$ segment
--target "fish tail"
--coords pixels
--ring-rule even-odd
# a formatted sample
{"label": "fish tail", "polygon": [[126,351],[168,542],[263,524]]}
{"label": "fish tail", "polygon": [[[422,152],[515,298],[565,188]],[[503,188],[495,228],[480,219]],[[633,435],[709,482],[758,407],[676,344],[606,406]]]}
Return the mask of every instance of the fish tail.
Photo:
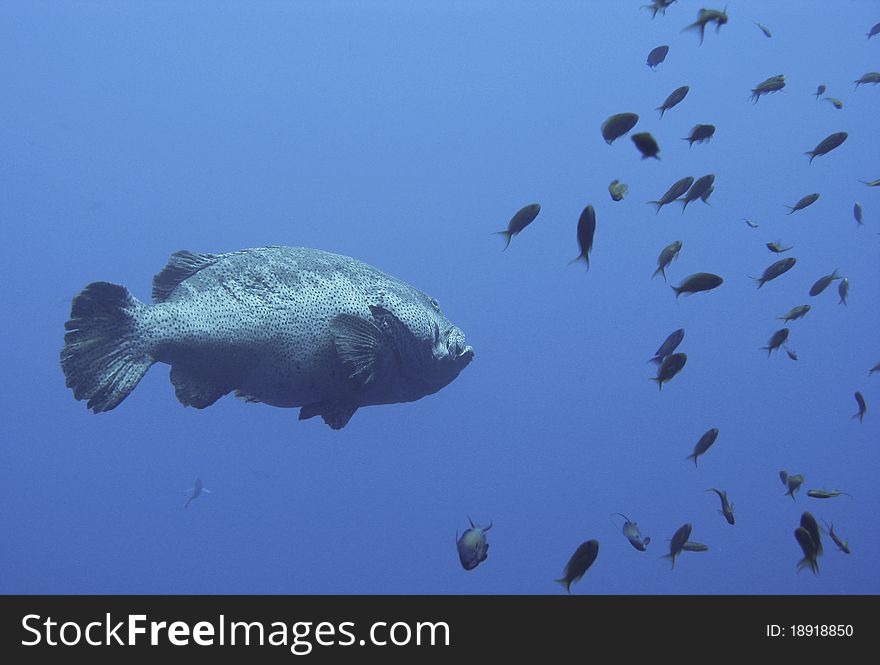
{"label": "fish tail", "polygon": [[509,246],[512,238],[512,234],[506,230],[502,230],[504,231],[495,232],[494,235],[501,235],[505,236],[506,240],[506,244],[502,251],[505,251]]}
{"label": "fish tail", "polygon": [[860,410],[860,411],[853,415],[852,417],[853,419],[858,418],[860,423],[863,423],[863,420],[864,412]]}
{"label": "fish tail", "polygon": [[693,459],[696,468],[698,466],[697,463],[697,454],[693,453],[684,458],[687,460],[692,459]]}
{"label": "fish tail", "polygon": [[666,110],[665,107],[660,106],[662,107],[657,107],[654,109],[660,111],[660,118],[661,120]]}
{"label": "fish tail", "polygon": [[565,588],[568,593],[570,594],[570,581],[564,578],[560,578],[560,579],[553,580],[558,583]]}
{"label": "fish tail", "polygon": [[147,307],[133,297],[125,287],[107,282],[93,282],[72,300],[71,319],[65,323],[65,344],[61,352],[61,365],[66,378],[66,386],[73,389],[76,400],[88,400],[87,407],[97,413],[111,410],[124,400],[155,361],[140,334],[139,321]]}
{"label": "fish tail", "polygon": [[646,203],[649,204],[654,205],[656,206],[656,210],[655,214],[658,214],[663,205],[660,201],[650,201]]}
{"label": "fish tail", "polygon": [[[749,276],[750,279],[752,279],[758,283],[757,289],[758,287],[759,289],[763,286],[764,282],[765,281],[761,278],[757,278]],[[782,317],[776,317],[779,318],[784,318]]]}
{"label": "fish tail", "polygon": [[665,267],[658,267],[654,272],[652,276],[652,280],[659,272],[663,277],[664,281],[666,281],[665,271]]}
{"label": "fish tail", "polygon": [[805,152],[804,154],[809,156],[810,157],[809,162],[811,164],[816,154],[814,151],[808,151],[810,152]]}
{"label": "fish tail", "polygon": [[671,286],[672,290],[675,292],[676,298],[677,299],[680,295],[682,291],[681,287]]}
{"label": "fish tail", "polygon": [[763,350],[767,350],[768,354],[768,356],[769,358],[772,353],[772,348],[768,346],[764,346],[766,347],[759,347]]}

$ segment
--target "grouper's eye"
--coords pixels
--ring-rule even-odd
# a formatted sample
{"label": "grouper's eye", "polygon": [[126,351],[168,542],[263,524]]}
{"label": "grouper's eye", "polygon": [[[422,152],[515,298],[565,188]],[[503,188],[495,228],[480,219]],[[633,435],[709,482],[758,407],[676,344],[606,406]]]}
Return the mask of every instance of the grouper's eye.
{"label": "grouper's eye", "polygon": [[431,306],[439,313],[441,311],[440,306],[436,299],[432,298],[431,297],[430,302]]}

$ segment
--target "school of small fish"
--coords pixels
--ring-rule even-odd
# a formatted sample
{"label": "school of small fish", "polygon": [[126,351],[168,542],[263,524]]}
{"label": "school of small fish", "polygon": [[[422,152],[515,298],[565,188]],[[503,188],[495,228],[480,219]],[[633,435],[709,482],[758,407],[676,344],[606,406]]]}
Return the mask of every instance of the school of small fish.
{"label": "school of small fish", "polygon": [[[699,200],[707,204],[715,186],[715,173],[698,177],[686,176],[677,180],[658,199],[649,201],[658,215],[663,207],[676,201],[681,202],[683,214],[689,203]],[[686,336],[683,328],[668,335],[649,362],[657,364],[657,375],[649,378],[661,388],[682,371],[687,361],[687,354],[675,351]],[[823,531],[811,512],[804,512],[794,534],[803,555],[794,568],[799,572],[806,569],[819,574],[818,558],[823,554],[821,535]],[[598,558],[599,540],[591,539],[581,543],[570,557],[558,582],[570,593],[572,584],[578,582]],[[583,260],[588,270],[597,226],[597,212],[593,205],[586,205],[577,223],[576,237],[580,252],[574,261]],[[607,118],[600,128],[602,137],[609,146],[635,128],[641,116],[633,112],[621,112]],[[710,272],[699,272],[686,277],[677,285],[671,286],[676,296],[707,292],[722,286],[725,279]],[[685,523],[669,538],[669,553],[664,555],[674,568],[677,557],[684,552],[706,552],[709,546],[690,540],[693,524]],[[698,32],[702,46],[707,26],[714,25],[716,35],[729,20],[726,9],[700,9],[695,21],[683,29]],[[849,280],[836,269],[816,279],[808,294],[816,298],[837,280],[839,304],[846,305],[849,292]],[[805,151],[810,163],[817,157],[825,157],[842,146],[849,139],[846,131],[835,131],[820,139],[811,150]],[[514,214],[505,232],[507,243],[537,218],[541,205],[531,203]],[[764,268],[760,277],[752,277],[759,289],[793,269],[797,263],[796,257],[785,257]],[[486,558],[485,532],[471,522],[469,533],[481,554],[462,555],[460,539],[459,550],[463,567],[469,571]],[[756,84],[749,99],[755,104],[763,97],[783,90],[787,84],[785,74],[775,74]],[[674,240],[660,251],[652,278],[659,275],[666,281],[666,271],[682,250],[683,240]],[[649,132],[637,132],[630,137],[643,159],[660,159],[658,140]],[[772,333],[763,349],[770,357],[775,350],[784,349],[791,360],[798,360],[798,354],[787,346],[791,330],[785,326]],[[624,519],[623,535],[637,551],[646,552],[651,537],[643,537],[637,524],[621,513],[613,513]],[[713,427],[699,437],[687,458],[699,468],[698,459],[709,451],[719,437],[719,429]],[[686,100],[691,87],[682,85],[672,91],[656,109],[660,118]],[[731,527],[735,524],[734,509],[726,490],[712,487],[704,491],[715,493],[720,501],[719,512]],[[805,474],[790,474],[784,470],[778,474],[788,496],[794,501],[805,480]],[[690,144],[707,142],[716,134],[714,124],[697,124],[683,139]],[[670,52],[669,44],[654,47],[647,55],[646,64],[653,70],[665,62]],[[820,200],[820,192],[807,193],[788,207],[790,215],[804,210]],[[652,12],[651,19],[664,15],[677,0],[653,0],[642,7]],[[838,489],[812,488],[805,492],[812,499],[832,499],[850,495]],[[804,318],[813,308],[808,304],[800,304],[778,318],[788,324]],[[826,531],[841,553],[851,554],[849,543],[835,532],[834,525],[826,522]],[[820,83],[813,94],[817,100],[827,101],[837,110],[843,109],[844,103],[836,97],[822,97],[828,88]],[[854,81],[855,87],[880,84],[880,72],[867,72]],[[867,403],[862,393],[857,390],[854,394],[858,409],[852,417],[862,423],[867,411]],[[620,201],[629,189],[616,179],[607,187],[613,201]],[[766,248],[778,256],[794,248],[777,241],[766,243]],[[858,227],[864,225],[862,205],[856,201],[852,212]],[[752,21],[767,39],[773,38],[770,29],[757,21]],[[880,33],[879,22],[867,34],[868,39]],[[880,180],[859,181],[869,187],[880,186]],[[754,220],[743,219],[750,228],[760,228]],[[878,362],[867,371],[869,375],[880,371]]]}

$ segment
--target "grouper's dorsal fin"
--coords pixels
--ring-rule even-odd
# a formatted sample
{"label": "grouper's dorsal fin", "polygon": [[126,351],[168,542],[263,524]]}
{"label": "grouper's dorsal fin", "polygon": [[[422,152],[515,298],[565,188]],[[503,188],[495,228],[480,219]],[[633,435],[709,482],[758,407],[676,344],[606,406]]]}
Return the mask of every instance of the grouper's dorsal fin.
{"label": "grouper's dorsal fin", "polygon": [[339,314],[330,321],[330,331],[339,359],[351,379],[364,386],[372,382],[374,378],[377,360],[384,351],[384,340],[382,331],[374,322],[349,314]]}
{"label": "grouper's dorsal fin", "polygon": [[220,255],[204,253],[195,253],[184,250],[180,250],[171,255],[167,264],[153,279],[152,294],[153,302],[158,303],[166,301],[177,286],[182,282],[202,269],[213,264],[219,259]]}

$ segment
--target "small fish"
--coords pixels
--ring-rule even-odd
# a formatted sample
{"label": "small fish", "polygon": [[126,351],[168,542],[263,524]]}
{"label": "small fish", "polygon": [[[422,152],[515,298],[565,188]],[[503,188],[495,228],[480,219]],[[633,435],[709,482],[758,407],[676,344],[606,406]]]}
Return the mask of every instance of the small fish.
{"label": "small fish", "polygon": [[652,4],[648,5],[643,5],[641,8],[652,10],[652,20],[655,18],[658,11],[664,16],[667,8],[677,0],[653,0]]}
{"label": "small fish", "polygon": [[692,529],[692,525],[690,523],[686,523],[677,530],[670,541],[670,553],[660,558],[670,558],[672,563],[672,568],[674,568],[676,558],[683,550],[684,546],[689,540]]}
{"label": "small fish", "polygon": [[688,137],[681,139],[689,142],[689,147],[693,145],[694,142],[705,142],[711,139],[715,132],[715,126],[710,124],[698,124],[693,127],[689,136]]}
{"label": "small fish", "polygon": [[577,229],[577,240],[581,253],[570,262],[572,263],[582,259],[585,261],[588,271],[590,266],[589,259],[589,254],[592,249],[596,224],[596,218],[595,211],[592,205],[588,205],[582,212],[579,219]]}
{"label": "small fish", "polygon": [[773,333],[767,345],[769,346],[761,347],[762,350],[768,350],[768,358],[773,351],[777,349],[787,341],[789,334],[789,328],[783,328]]}
{"label": "small fish", "polygon": [[824,100],[829,102],[833,105],[836,110],[841,110],[844,106],[842,101],[836,98],[832,97],[825,97]]}
{"label": "small fish", "polygon": [[687,541],[682,547],[682,551],[695,552],[704,552],[709,550],[708,546],[702,543]]}
{"label": "small fish", "polygon": [[601,126],[601,132],[603,137],[607,144],[611,145],[615,140],[629,132],[637,123],[639,119],[638,114],[626,112],[609,116]]}
{"label": "small fish", "polygon": [[867,185],[865,186],[873,187],[880,186],[880,179],[875,179],[877,180],[867,181],[859,180],[860,183]]}
{"label": "small fish", "polygon": [[743,219],[750,228],[758,228],[758,224],[748,219],[744,218]]}
{"label": "small fish", "polygon": [[481,527],[477,525],[468,517],[470,527],[459,537],[456,531],[456,543],[461,565],[467,571],[474,569],[482,562],[486,560],[489,546],[486,539],[485,534],[493,527],[492,523],[485,527]]}
{"label": "small fish", "polygon": [[615,179],[609,185],[608,190],[613,201],[621,201],[625,196],[628,190],[628,186]]}
{"label": "small fish", "polygon": [[789,490],[783,495],[790,495],[794,501],[795,499],[794,494],[798,491],[804,482],[805,478],[802,474],[792,475],[788,475],[786,471],[782,470],[779,475],[782,482],[787,488]]}
{"label": "small fish", "polygon": [[709,9],[700,9],[698,15],[697,20],[693,23],[685,27],[682,31],[693,29],[698,29],[700,34],[700,44],[702,45],[704,38],[705,29],[707,24],[713,22],[716,24],[716,34],[720,32],[720,27],[728,22],[728,17],[725,11]]}
{"label": "small fish", "polygon": [[837,490],[815,489],[807,490],[807,496],[812,498],[825,499],[835,498],[842,495],[845,495],[853,498],[851,494]]}
{"label": "small fish", "polygon": [[711,488],[704,491],[711,492],[715,492],[721,500],[721,508],[719,511],[730,525],[735,525],[734,506],[729,502],[726,491],[713,488]]}
{"label": "small fish", "polygon": [[856,91],[860,84],[875,84],[880,83],[880,72],[870,72],[865,74],[858,80],[854,81]]}
{"label": "small fish", "polygon": [[814,297],[822,293],[832,282],[842,278],[837,275],[837,268],[831,274],[823,276],[812,285],[809,291],[809,295]]}
{"label": "small fish", "polygon": [[795,351],[791,349],[786,345],[784,347],[787,354],[790,359],[796,361],[798,360],[798,357]]}
{"label": "small fish", "polygon": [[815,517],[809,512],[806,511],[801,515],[800,526],[808,531],[815,545],[815,548],[817,555],[822,555],[823,551],[823,547],[821,541],[821,532]]}
{"label": "small fish", "polygon": [[637,523],[633,522],[626,516],[620,513],[613,513],[624,518],[625,522],[622,529],[624,535],[633,547],[639,551],[646,551],[647,545],[651,543],[651,538],[649,537],[642,538]]}
{"label": "small fish", "polygon": [[867,38],[869,39],[874,36],[880,33],[880,23],[876,23],[878,24],[873,25],[870,30],[867,34]]}
{"label": "small fish", "polygon": [[803,209],[813,204],[819,199],[820,195],[819,193],[812,193],[803,197],[796,203],[792,206],[784,206],[790,209],[789,215],[790,214]]}
{"label": "small fish", "polygon": [[596,540],[588,540],[580,545],[571,557],[565,567],[564,573],[562,578],[555,581],[563,585],[570,594],[570,584],[579,581],[597,558],[600,543]]}
{"label": "small fish", "polygon": [[786,247],[782,247],[780,242],[770,242],[765,245],[770,251],[778,254],[783,253],[792,249],[793,249],[793,246]]}
{"label": "small fish", "polygon": [[653,69],[660,64],[664,62],[669,50],[669,45],[662,45],[651,50],[647,57],[646,64]]}
{"label": "small fish", "polygon": [[674,259],[678,257],[682,244],[682,240],[678,240],[666,246],[661,252],[657,259],[658,266],[652,276],[652,280],[658,273],[663,276],[664,282],[666,279],[665,270]]}
{"label": "small fish", "polygon": [[804,153],[810,157],[809,163],[812,163],[814,157],[824,155],[828,153],[832,150],[838,147],[846,140],[848,136],[847,132],[837,132],[828,136],[824,139],[811,151]]}
{"label": "small fish", "polygon": [[792,257],[788,257],[777,261],[767,267],[760,278],[749,277],[757,282],[759,290],[766,282],[774,280],[794,267],[796,263],[796,258]]}
{"label": "small fish", "polygon": [[187,508],[192,501],[200,497],[203,493],[208,494],[213,492],[204,487],[202,480],[197,478],[193,488],[185,492],[186,500],[184,507]]}
{"label": "small fish", "polygon": [[880,362],[876,364],[866,372],[870,375],[876,372],[880,372]]}
{"label": "small fish", "polygon": [[697,465],[697,459],[706,452],[715,442],[719,433],[719,428],[712,428],[703,434],[698,441],[693,450],[692,454],[689,455],[685,458],[694,460],[695,468]]}
{"label": "small fish", "polygon": [[842,304],[847,305],[847,300],[849,287],[849,283],[848,278],[844,277],[839,283],[838,287],[838,291],[840,299],[838,304]]}
{"label": "small fish", "polygon": [[707,174],[694,181],[683,197],[679,199],[683,203],[682,214],[684,213],[688,204],[693,201],[703,197],[706,192],[713,188],[715,178],[715,174]]}
{"label": "small fish", "polygon": [[851,417],[853,418],[858,418],[861,424],[867,409],[866,402],[861,392],[857,391],[854,393],[854,397],[858,405],[858,412]]}
{"label": "small fish", "polygon": [[650,133],[646,132],[643,132],[632,135],[631,138],[636,147],[642,154],[642,159],[653,158],[660,160],[658,154],[660,150],[656,141]]}
{"label": "small fish", "polygon": [[672,202],[687,192],[694,182],[693,176],[687,176],[674,183],[659,200],[647,202],[650,204],[657,205],[657,214],[663,206]]}
{"label": "small fish", "polygon": [[756,26],[760,29],[765,36],[765,37],[769,38],[773,37],[769,29],[761,24],[756,22],[754,22]]}
{"label": "small fish", "polygon": [[785,87],[785,76],[781,74],[769,78],[759,84],[751,90],[752,94],[750,98],[756,104],[760,97],[761,96],[781,90]]}
{"label": "small fish", "polygon": [[701,272],[693,274],[687,277],[678,287],[674,286],[671,287],[676,295],[676,299],[683,293],[687,295],[694,293],[715,289],[723,283],[723,278],[717,275],[710,273]]}
{"label": "small fish", "polygon": [[685,333],[684,329],[678,329],[667,336],[667,337],[657,351],[654,357],[649,360],[649,362],[654,362],[660,365],[666,357],[674,352],[684,338]]}
{"label": "small fish", "polygon": [[816,92],[814,93],[818,101],[821,95],[826,91],[826,87],[824,84],[820,84],[817,88]]}
{"label": "small fish", "polygon": [[854,217],[858,225],[863,225],[862,207],[857,201],[854,205],[853,210]]}
{"label": "small fish", "polygon": [[833,524],[829,524],[826,520],[825,522],[826,528],[832,540],[837,546],[840,551],[846,554],[851,554],[851,551],[848,545],[848,541],[845,541],[835,534]]}
{"label": "small fish", "polygon": [[659,366],[657,376],[650,379],[658,383],[658,389],[662,390],[663,383],[670,381],[685,365],[687,361],[687,355],[683,353],[671,353],[665,357]]}
{"label": "small fish", "polygon": [[668,110],[679,104],[687,95],[690,87],[685,85],[678,88],[669,94],[661,106],[657,107],[654,109],[660,111],[661,120],[666,110]]}
{"label": "small fish", "polygon": [[796,539],[802,550],[804,557],[797,563],[797,571],[799,572],[803,569],[809,567],[814,574],[818,574],[819,570],[817,558],[816,546],[808,530],[802,527],[798,527],[794,533]]}
{"label": "small fish", "polygon": [[506,241],[505,250],[509,247],[512,237],[518,234],[536,218],[541,209],[541,205],[536,203],[527,205],[520,209],[511,219],[506,230],[495,233],[506,236]]}
{"label": "small fish", "polygon": [[811,309],[810,305],[807,304],[794,307],[789,312],[782,316],[775,318],[782,320],[786,323],[797,320],[805,316]]}

